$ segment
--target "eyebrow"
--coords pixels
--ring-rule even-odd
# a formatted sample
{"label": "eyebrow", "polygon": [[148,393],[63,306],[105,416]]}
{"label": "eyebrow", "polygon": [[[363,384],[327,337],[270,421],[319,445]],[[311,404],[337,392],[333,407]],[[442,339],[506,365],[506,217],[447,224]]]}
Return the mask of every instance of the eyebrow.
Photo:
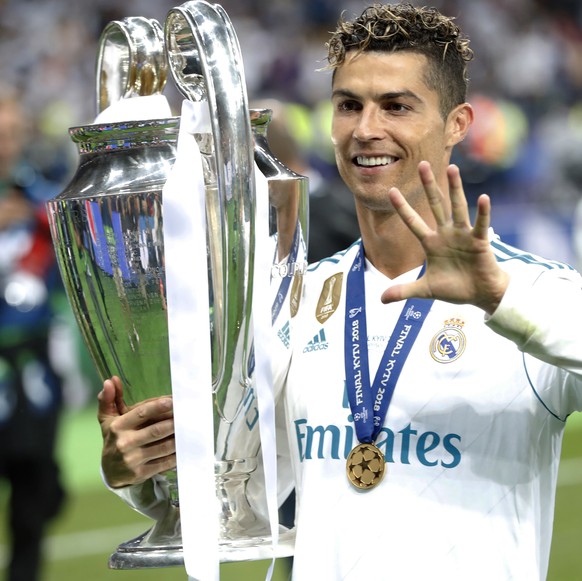
{"label": "eyebrow", "polygon": [[[374,97],[374,100],[382,101],[398,99],[404,98],[411,99],[419,103],[423,102],[421,98],[410,90],[403,90],[401,91],[396,91],[383,93]],[[331,98],[343,97],[357,100],[361,100],[361,98],[358,94],[346,89],[336,89],[332,91]]]}

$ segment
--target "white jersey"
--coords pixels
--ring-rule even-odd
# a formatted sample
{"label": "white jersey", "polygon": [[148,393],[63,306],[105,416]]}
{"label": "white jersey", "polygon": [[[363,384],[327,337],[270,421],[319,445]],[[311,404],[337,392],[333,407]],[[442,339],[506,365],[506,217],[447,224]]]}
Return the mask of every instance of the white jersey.
{"label": "white jersey", "polygon": [[[556,484],[563,431],[568,413],[582,409],[582,283],[580,275],[564,264],[544,260],[508,247],[492,236],[492,245],[501,267],[511,274],[510,287],[492,318],[476,307],[435,301],[405,363],[376,444],[386,456],[386,474],[378,487],[364,492],[356,490],[346,476],[346,456],[358,442],[345,386],[344,345],[346,279],[359,245],[315,264],[308,270],[299,309],[291,320],[292,358],[286,386],[287,426],[297,490],[297,534],[293,577],[295,581],[384,580],[542,580],[546,577],[551,539]],[[404,304],[383,305],[379,298],[387,286],[416,279],[419,271],[412,271],[390,281],[369,263],[365,264],[366,312],[371,380]],[[279,336],[288,340],[287,328],[280,323]]]}
{"label": "white jersey", "polygon": [[[293,581],[427,580],[470,581],[540,581],[546,578],[551,540],[556,484],[562,437],[567,415],[582,408],[582,277],[570,267],[509,248],[492,235],[491,244],[501,267],[510,274],[510,284],[495,314],[489,318],[477,307],[435,301],[407,358],[376,444],[386,456],[386,474],[378,487],[364,492],[355,489],[346,476],[346,457],[358,442],[345,386],[344,341],[346,279],[359,245],[313,265],[306,274],[302,297],[291,296],[276,322],[273,352],[281,363],[274,371],[280,383],[285,376],[288,349],[293,351],[285,388],[287,430],[297,496],[296,540]],[[404,303],[381,305],[380,294],[391,285],[416,279],[418,269],[390,281],[367,262],[365,270],[366,305],[370,375],[372,379]],[[114,491],[143,513],[157,519],[167,492],[140,485]],[[282,477],[281,490],[289,491],[291,477]],[[289,321],[282,315],[290,309],[293,315]],[[281,463],[280,474],[286,474],[287,464]],[[257,498],[261,497],[261,486],[257,479]],[[415,316],[414,301],[408,316]]]}

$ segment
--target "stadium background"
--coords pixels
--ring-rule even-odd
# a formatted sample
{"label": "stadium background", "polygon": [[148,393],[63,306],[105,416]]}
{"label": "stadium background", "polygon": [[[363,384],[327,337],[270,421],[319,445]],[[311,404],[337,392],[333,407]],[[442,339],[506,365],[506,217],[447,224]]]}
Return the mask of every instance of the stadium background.
{"label": "stadium background", "polygon": [[[470,99],[477,111],[477,122],[457,154],[470,202],[482,191],[493,195],[495,228],[506,240],[531,251],[582,266],[582,245],[579,221],[582,195],[582,4],[574,0],[471,0],[435,0],[432,4],[455,16],[470,37],[477,55],[472,65]],[[163,21],[169,9],[180,3],[166,0],[77,0],[0,0],[0,72],[3,80],[21,87],[35,133],[28,154],[46,175],[65,184],[76,167],[77,154],[68,137],[68,127],[90,123],[95,115],[95,63],[97,38],[108,21],[138,14]],[[253,100],[276,99],[282,105],[290,134],[300,147],[312,176],[321,181],[336,179],[329,143],[327,98],[329,73],[315,71],[324,65],[323,43],[342,9],[358,13],[365,4],[360,0],[225,0],[221,2],[233,21],[242,46],[249,97]],[[99,387],[81,347],[78,354],[85,371],[84,382],[70,381],[66,393],[67,407],[61,428],[59,451],[69,496],[67,506],[51,528],[47,541],[46,581],[150,579],[184,579],[183,571],[121,572],[106,569],[107,556],[120,543],[144,531],[148,523],[103,489],[99,477],[100,434],[95,418],[95,395]],[[563,451],[549,580],[572,581],[581,578],[582,553],[579,549],[582,532],[582,420],[575,416],[569,419]],[[223,566],[223,579],[264,579],[265,562]],[[0,527],[0,571],[6,561],[6,530]],[[175,111],[179,111],[179,97],[170,80],[166,93]],[[0,486],[0,515],[5,515],[6,489]],[[277,579],[286,578],[284,563],[277,568]]]}

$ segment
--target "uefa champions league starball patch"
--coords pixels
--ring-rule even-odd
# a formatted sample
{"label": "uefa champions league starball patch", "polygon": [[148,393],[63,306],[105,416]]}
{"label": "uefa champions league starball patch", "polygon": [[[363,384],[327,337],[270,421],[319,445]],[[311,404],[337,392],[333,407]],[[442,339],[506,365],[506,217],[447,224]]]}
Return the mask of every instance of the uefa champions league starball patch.
{"label": "uefa champions league starball patch", "polygon": [[464,321],[458,318],[451,318],[444,322],[444,328],[437,332],[431,341],[430,346],[430,352],[433,359],[440,363],[450,363],[458,359],[464,352],[466,345],[466,337],[462,330],[465,324]]}

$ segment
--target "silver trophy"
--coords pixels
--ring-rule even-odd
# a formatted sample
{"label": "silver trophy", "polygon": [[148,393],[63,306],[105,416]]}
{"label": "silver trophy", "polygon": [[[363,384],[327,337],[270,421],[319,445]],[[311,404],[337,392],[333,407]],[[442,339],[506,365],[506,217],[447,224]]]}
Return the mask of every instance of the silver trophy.
{"label": "silver trophy", "polygon": [[96,68],[97,72],[96,92],[97,112],[100,113],[110,105],[124,98],[161,94],[166,84],[168,72],[167,61],[163,40],[163,30],[157,20],[138,16],[112,21],[105,26],[99,38]]}
{"label": "silver trophy", "polygon": [[[118,98],[162,92],[168,63],[177,86],[191,101],[208,100],[213,131],[195,136],[202,154],[208,228],[207,252],[209,269],[215,441],[216,517],[220,523],[219,554],[222,562],[271,557],[268,551],[262,556],[261,547],[270,548],[270,525],[247,496],[249,479],[253,478],[260,447],[259,431],[244,428],[243,403],[251,388],[252,372],[249,349],[253,339],[250,325],[252,288],[252,260],[255,244],[268,243],[278,249],[274,256],[279,280],[274,282],[290,296],[273,307],[292,309],[306,263],[308,180],[285,167],[269,151],[266,134],[271,111],[249,111],[239,46],[232,24],[220,6],[193,0],[169,11],[163,40],[158,22],[134,17],[109,24],[101,38],[98,59],[98,111]],[[175,159],[179,117],[130,122],[95,124],[69,129],[79,152],[79,166],[67,188],[47,205],[60,272],[82,335],[102,380],[117,374],[122,380],[127,405],[171,393],[164,259],[162,190]],[[158,478],[167,498],[164,512],[144,534],[119,546],[108,562],[111,568],[126,569],[183,565],[177,473],[171,470]],[[255,240],[253,170],[255,161],[268,182],[271,217],[267,240]],[[282,531],[279,556],[292,553],[293,531]]]}

